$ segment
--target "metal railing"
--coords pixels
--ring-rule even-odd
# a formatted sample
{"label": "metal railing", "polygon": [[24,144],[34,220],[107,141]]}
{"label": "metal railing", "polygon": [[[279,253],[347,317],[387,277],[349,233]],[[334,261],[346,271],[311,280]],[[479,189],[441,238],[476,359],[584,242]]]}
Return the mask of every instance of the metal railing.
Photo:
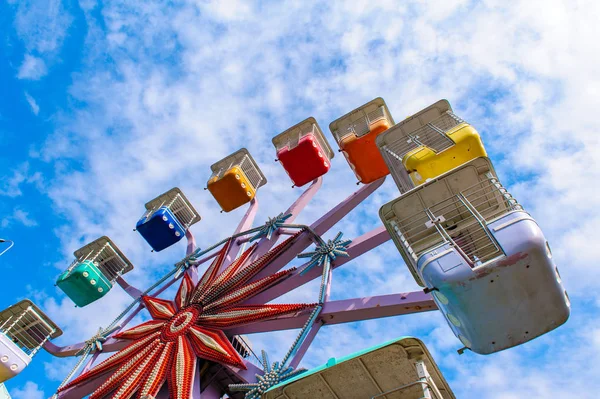
{"label": "metal railing", "polygon": [[22,350],[31,358],[51,336],[56,330],[45,321],[42,316],[37,313],[32,307],[29,307],[20,314],[9,318],[0,326],[0,330],[8,337]]}
{"label": "metal railing", "polygon": [[180,194],[177,194],[167,206],[173,213],[174,215],[184,227],[186,229],[189,227],[196,217],[195,213],[182,197]]}
{"label": "metal railing", "polygon": [[240,355],[243,358],[257,367],[257,368],[262,369],[262,364],[261,360],[254,352],[250,343],[246,341],[244,337],[240,335],[237,335],[230,338],[229,340],[234,348]]}
{"label": "metal railing", "polygon": [[124,271],[128,266],[127,262],[115,251],[108,241],[90,260],[94,262],[107,279],[114,283],[116,280]]}
{"label": "metal railing", "polygon": [[411,132],[404,134],[394,142],[386,144],[381,148],[383,157],[390,170],[393,177],[402,192],[408,191],[415,186],[411,182],[407,177],[407,172],[404,165],[404,159],[407,154],[416,149],[422,147],[427,147],[437,154],[455,145],[454,141],[446,133],[465,121],[454,114],[449,110],[436,119]]}
{"label": "metal railing", "polygon": [[317,126],[317,125],[313,123],[305,126],[304,129],[297,128],[296,130],[287,133],[280,138],[278,137],[274,139],[276,150],[278,151],[286,147],[290,150],[298,145],[300,139],[308,135],[311,135],[315,138],[319,145],[323,154],[330,158],[329,150],[329,146],[325,139],[323,134]]}
{"label": "metal railing", "polygon": [[477,266],[504,254],[487,228],[487,224],[511,211],[523,209],[504,187],[489,173],[485,179],[455,195],[400,220],[393,220],[392,225],[400,241],[409,255],[416,262],[421,255],[433,248],[448,242],[461,252],[472,266]]}
{"label": "metal railing", "polygon": [[387,113],[385,106],[382,105],[373,111],[356,120],[347,122],[341,125],[338,129],[333,132],[336,141],[339,145],[343,139],[351,135],[358,137],[364,136],[370,132],[370,126],[377,121],[384,119],[391,123],[391,119]]}
{"label": "metal railing", "polygon": [[244,173],[255,190],[259,188],[263,179],[262,175],[258,171],[248,155],[245,155],[239,165],[240,168]]}

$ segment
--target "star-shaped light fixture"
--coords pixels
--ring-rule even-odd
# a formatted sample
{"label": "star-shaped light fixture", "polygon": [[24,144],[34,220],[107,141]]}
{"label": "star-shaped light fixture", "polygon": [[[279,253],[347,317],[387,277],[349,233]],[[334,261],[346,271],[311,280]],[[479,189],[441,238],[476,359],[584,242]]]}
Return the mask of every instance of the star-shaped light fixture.
{"label": "star-shaped light fixture", "polygon": [[257,379],[257,383],[239,384],[233,384],[229,385],[229,389],[234,392],[247,392],[244,399],[260,399],[261,395],[273,386],[288,379],[307,371],[303,368],[295,370],[291,367],[288,367],[281,363],[275,362],[271,365],[269,361],[267,353],[263,350],[262,353],[262,363],[264,374],[262,375],[256,375]]}
{"label": "star-shaped light fixture", "polygon": [[339,256],[343,256],[348,257],[349,255],[347,249],[352,241],[350,240],[342,240],[343,233],[339,232],[333,240],[329,240],[325,243],[321,245],[316,245],[315,250],[314,251],[302,253],[298,255],[298,258],[311,258],[311,260],[299,274],[303,275],[315,266],[322,266],[324,269],[329,267],[334,260]]}
{"label": "star-shaped light fixture", "polygon": [[249,240],[251,242],[260,238],[265,237],[270,240],[272,236],[278,229],[284,225],[286,220],[290,218],[293,214],[286,214],[280,213],[279,215],[273,218],[269,218],[265,224],[265,225],[260,228],[256,234],[252,236]]}
{"label": "star-shaped light fixture", "polygon": [[168,385],[170,399],[189,399],[194,385],[197,358],[245,369],[245,364],[222,330],[283,315],[289,315],[315,306],[315,304],[280,304],[246,305],[241,304],[270,286],[282,280],[295,270],[294,268],[278,272],[255,281],[250,282],[264,267],[292,244],[298,233],[253,262],[246,264],[258,245],[253,245],[221,272],[220,271],[233,240],[229,240],[198,282],[194,283],[189,273],[185,273],[174,301],[147,296],[141,298],[153,319],[116,335],[113,338],[133,341],[132,343],[87,372],[60,388],[59,392],[87,382],[107,372],[111,372],[108,378],[90,395],[89,399],[100,399],[109,396],[113,399],[124,399],[132,397],[156,396],[164,384]]}

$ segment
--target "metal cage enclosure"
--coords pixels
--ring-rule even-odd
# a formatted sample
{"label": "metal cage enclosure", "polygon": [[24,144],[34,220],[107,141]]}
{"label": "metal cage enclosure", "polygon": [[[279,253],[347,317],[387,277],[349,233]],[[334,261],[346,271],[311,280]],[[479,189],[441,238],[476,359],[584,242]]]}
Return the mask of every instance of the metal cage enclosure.
{"label": "metal cage enclosure", "polygon": [[277,158],[284,168],[284,169],[296,186],[301,186],[327,173],[330,168],[330,161],[334,156],[334,152],[325,138],[315,118],[310,117],[288,129],[275,137],[272,140],[277,152]]}
{"label": "metal cage enclosure", "polygon": [[433,296],[456,336],[470,349],[481,354],[493,353],[528,341],[557,327],[566,321],[570,313],[566,292],[558,275],[558,270],[552,259],[546,239],[535,221],[500,183],[488,158],[477,158],[425,183],[383,206],[380,210],[380,216],[417,283],[434,291]]}
{"label": "metal cage enclosure", "polygon": [[[400,122],[381,135],[377,137],[377,144],[387,165],[401,193],[406,192],[429,179],[433,178],[475,158],[487,155],[477,132],[467,123],[453,113],[448,100],[440,100]],[[423,177],[418,173],[420,168]]]}

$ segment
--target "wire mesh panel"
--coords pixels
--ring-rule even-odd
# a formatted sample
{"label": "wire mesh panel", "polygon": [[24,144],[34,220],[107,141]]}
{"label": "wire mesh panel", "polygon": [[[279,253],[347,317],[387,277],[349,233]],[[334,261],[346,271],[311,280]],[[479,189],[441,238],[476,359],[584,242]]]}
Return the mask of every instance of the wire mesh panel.
{"label": "wire mesh panel", "polygon": [[393,126],[394,122],[388,109],[382,98],[376,98],[368,103],[337,119],[330,124],[330,129],[336,141],[339,145],[343,139],[351,135],[360,137],[370,132],[372,125],[380,121],[387,121],[388,126]]}
{"label": "wire mesh panel", "polygon": [[16,345],[24,352],[31,357],[36,353],[47,340],[60,336],[62,332],[42,311],[29,300],[24,300],[8,308],[0,313],[0,330]]}
{"label": "wire mesh panel", "polygon": [[245,155],[242,161],[239,165],[241,169],[244,173],[255,190],[262,186],[264,177],[258,168],[249,155]]}
{"label": "wire mesh panel", "polygon": [[218,179],[222,178],[224,174],[235,166],[239,166],[247,176],[246,176],[253,185],[255,190],[267,183],[267,179],[262,172],[246,148],[242,148],[234,153],[211,165],[212,174],[209,180],[209,182],[215,178]]}
{"label": "wire mesh panel", "polygon": [[88,260],[93,261],[108,280],[115,281],[121,275],[133,270],[133,265],[118,248],[108,237],[104,236],[74,252],[77,261],[75,264]]}
{"label": "wire mesh panel", "polygon": [[465,165],[435,179],[383,206],[380,211],[380,216],[388,228],[399,250],[416,275],[416,262],[422,254],[445,243],[451,243],[473,267],[478,266],[504,254],[495,241],[486,225],[510,212],[523,209],[495,177],[491,163],[488,158],[478,158]]}
{"label": "wire mesh panel", "polygon": [[164,193],[145,204],[145,208],[147,209],[146,216],[148,216],[163,206],[165,206],[171,210],[174,215],[185,228],[185,230],[202,219],[199,214],[192,204],[178,187],[175,187]]}
{"label": "wire mesh panel", "polygon": [[453,114],[449,103],[445,100],[441,100],[392,127],[377,138],[377,144],[389,169],[401,192],[407,192],[415,186],[408,176],[404,163],[404,157],[416,149],[426,147],[430,149],[437,154],[453,146],[454,142],[446,133],[465,121]]}
{"label": "wire mesh panel", "polygon": [[271,140],[278,151],[285,148],[291,149],[298,145],[301,138],[307,135],[312,134],[316,139],[321,148],[325,151],[329,159],[334,158],[334,153],[317,122],[315,118],[311,117],[297,124],[276,136]]}

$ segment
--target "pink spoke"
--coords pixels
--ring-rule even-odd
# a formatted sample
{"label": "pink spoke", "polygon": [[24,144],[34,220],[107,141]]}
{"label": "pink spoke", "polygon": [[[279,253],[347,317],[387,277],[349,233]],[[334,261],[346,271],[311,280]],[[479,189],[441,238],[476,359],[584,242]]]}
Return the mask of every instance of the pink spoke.
{"label": "pink spoke", "polygon": [[279,316],[293,313],[316,306],[316,304],[269,304],[271,305],[241,306],[231,308],[213,315],[204,315],[198,318],[198,325],[214,327],[215,328],[227,328],[261,321]]}

